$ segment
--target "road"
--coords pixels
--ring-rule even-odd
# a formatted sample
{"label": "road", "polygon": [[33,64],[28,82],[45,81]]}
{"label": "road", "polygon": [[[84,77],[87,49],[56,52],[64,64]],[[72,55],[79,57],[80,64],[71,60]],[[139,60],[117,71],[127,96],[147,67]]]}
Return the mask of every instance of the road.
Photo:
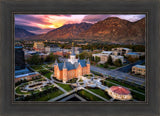
{"label": "road", "polygon": [[[133,82],[139,85],[140,85],[144,84],[145,80],[145,79],[132,76],[127,73],[124,73],[119,71],[113,70],[109,70],[102,68],[94,66],[91,65],[91,71],[99,72],[100,73],[104,75],[109,75],[118,79],[120,79],[125,80],[129,82]],[[127,76],[127,80],[126,78]]]}

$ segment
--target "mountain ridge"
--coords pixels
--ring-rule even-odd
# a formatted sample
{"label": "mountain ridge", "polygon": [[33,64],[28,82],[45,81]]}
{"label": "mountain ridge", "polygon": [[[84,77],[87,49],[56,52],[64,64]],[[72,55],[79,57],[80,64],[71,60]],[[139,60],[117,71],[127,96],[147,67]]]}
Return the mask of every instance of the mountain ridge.
{"label": "mountain ridge", "polygon": [[[83,22],[79,24],[68,24],[58,28],[50,31],[42,36],[41,37],[42,40],[56,40],[63,39],[61,40],[70,39],[85,39],[86,41],[89,40],[96,39],[96,40],[108,42],[113,43],[122,43],[131,44],[133,43],[144,44],[145,40],[145,18],[142,18],[142,19],[135,22],[131,22],[127,20],[122,19],[115,17],[109,17],[105,19],[94,24],[88,23]],[[38,39],[39,35],[34,35],[36,36],[32,36],[30,39],[34,39]],[[27,38],[24,39],[29,39]]]}
{"label": "mountain ridge", "polygon": [[15,38],[18,39],[19,39],[32,36],[37,35],[35,34],[30,32],[24,29],[19,27],[15,27]]}

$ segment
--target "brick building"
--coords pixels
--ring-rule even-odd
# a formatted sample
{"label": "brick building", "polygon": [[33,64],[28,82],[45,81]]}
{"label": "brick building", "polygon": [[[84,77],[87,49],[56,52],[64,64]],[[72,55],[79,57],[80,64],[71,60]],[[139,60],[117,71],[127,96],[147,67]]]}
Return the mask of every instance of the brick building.
{"label": "brick building", "polygon": [[42,42],[34,42],[33,48],[35,51],[44,52],[45,48],[44,50],[44,43]]}
{"label": "brick building", "polygon": [[146,75],[146,69],[145,65],[136,65],[132,67],[132,71],[133,73],[142,75]]}
{"label": "brick building", "polygon": [[55,76],[58,80],[62,80],[65,84],[68,80],[75,78],[79,78],[78,77],[86,74],[90,74],[90,63],[89,58],[86,63],[86,60],[82,60],[76,59],[75,50],[74,52],[74,47],[72,47],[72,52],[69,59],[68,60],[63,62],[64,63],[57,63],[57,59],[55,62],[54,67],[54,78]]}

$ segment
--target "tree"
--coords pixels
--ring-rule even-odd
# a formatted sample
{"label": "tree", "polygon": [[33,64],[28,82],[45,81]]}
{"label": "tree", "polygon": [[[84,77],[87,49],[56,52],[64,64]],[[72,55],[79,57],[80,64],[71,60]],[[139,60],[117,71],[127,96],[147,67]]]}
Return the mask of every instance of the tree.
{"label": "tree", "polygon": [[94,56],[92,56],[91,59],[91,61],[94,61]]}
{"label": "tree", "polygon": [[96,56],[95,57],[95,62],[99,62],[100,61],[100,57]]}
{"label": "tree", "polygon": [[118,67],[122,66],[122,61],[120,59],[116,59],[118,60],[115,60],[114,65]]}
{"label": "tree", "polygon": [[128,55],[127,60],[132,63],[137,61],[138,59],[139,58],[135,58],[131,56],[129,56]]}
{"label": "tree", "polygon": [[113,65],[112,57],[110,56],[109,55],[107,63],[110,65]]}
{"label": "tree", "polygon": [[105,62],[104,64],[104,68],[108,68],[108,62]]}
{"label": "tree", "polygon": [[43,63],[43,59],[38,56],[40,55],[35,54],[37,55],[34,55],[27,59],[27,63],[33,65],[38,65]]}
{"label": "tree", "polygon": [[45,62],[52,62],[56,59],[55,55],[53,55],[52,53],[50,54],[45,58]]}

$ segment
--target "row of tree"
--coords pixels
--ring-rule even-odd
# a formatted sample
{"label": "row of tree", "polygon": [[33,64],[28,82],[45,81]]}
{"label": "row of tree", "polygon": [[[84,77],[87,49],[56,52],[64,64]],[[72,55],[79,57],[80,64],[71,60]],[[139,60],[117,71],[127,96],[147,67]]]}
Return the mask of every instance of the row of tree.
{"label": "row of tree", "polygon": [[43,58],[36,54],[37,55],[34,55],[27,59],[27,63],[31,65],[39,65],[44,63],[45,62],[53,62],[57,59],[58,61],[58,56],[57,55],[53,55],[52,53],[47,56],[45,57],[47,58]]}

